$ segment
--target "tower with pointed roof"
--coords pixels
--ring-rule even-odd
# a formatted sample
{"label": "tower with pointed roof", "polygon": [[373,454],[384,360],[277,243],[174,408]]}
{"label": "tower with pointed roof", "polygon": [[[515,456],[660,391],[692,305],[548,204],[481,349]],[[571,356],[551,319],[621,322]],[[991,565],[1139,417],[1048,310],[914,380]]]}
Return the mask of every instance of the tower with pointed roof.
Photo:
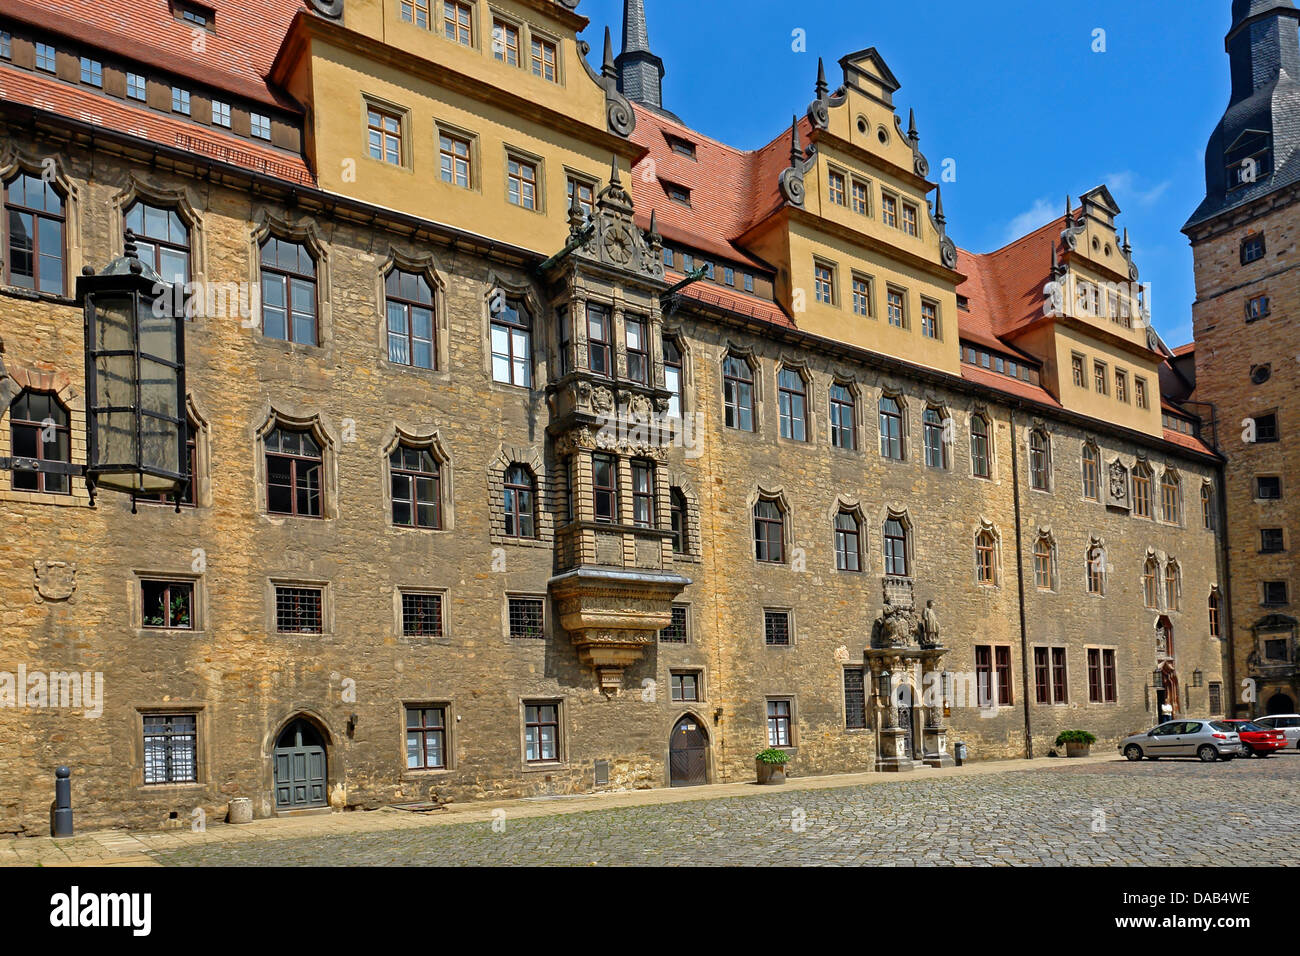
{"label": "tower with pointed roof", "polygon": [[662,59],[651,52],[644,0],[624,0],[622,49],[615,61],[618,73],[618,89],[629,100],[657,110],[662,108],[662,81],[665,71]]}
{"label": "tower with pointed roof", "polygon": [[1183,228],[1193,247],[1197,296],[1193,309],[1195,399],[1217,422],[1218,446],[1226,459],[1222,502],[1231,574],[1230,650],[1236,681],[1253,680],[1254,699],[1238,701],[1238,711],[1249,714],[1294,712],[1300,700],[1296,588],[1300,588],[1300,567],[1294,558],[1300,509],[1285,477],[1300,473],[1300,401],[1294,384],[1300,373],[1300,334],[1294,321],[1300,313],[1300,277],[1294,252],[1300,221],[1300,12],[1291,0],[1234,0],[1225,46],[1230,62],[1231,90],[1228,105],[1210,137],[1205,156],[1206,195]]}

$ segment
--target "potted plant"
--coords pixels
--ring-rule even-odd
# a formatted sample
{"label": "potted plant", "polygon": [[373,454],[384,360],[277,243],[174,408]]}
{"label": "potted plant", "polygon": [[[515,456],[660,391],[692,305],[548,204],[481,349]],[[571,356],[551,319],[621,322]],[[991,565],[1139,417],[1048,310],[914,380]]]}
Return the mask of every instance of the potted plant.
{"label": "potted plant", "polygon": [[1091,745],[1097,742],[1097,737],[1088,731],[1078,730],[1068,730],[1060,733],[1055,742],[1056,747],[1065,746],[1067,757],[1073,758],[1089,756]]}
{"label": "potted plant", "polygon": [[789,755],[783,750],[770,747],[756,755],[757,782],[762,785],[769,784],[781,784],[785,782],[785,765],[789,759]]}

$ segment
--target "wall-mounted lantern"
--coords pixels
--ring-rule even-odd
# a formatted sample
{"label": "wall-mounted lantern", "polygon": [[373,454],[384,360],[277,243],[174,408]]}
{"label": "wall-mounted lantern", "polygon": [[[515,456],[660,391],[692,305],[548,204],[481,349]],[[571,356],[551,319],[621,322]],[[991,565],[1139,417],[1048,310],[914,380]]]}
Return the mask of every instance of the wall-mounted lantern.
{"label": "wall-mounted lantern", "polygon": [[877,679],[877,692],[883,704],[887,706],[892,694],[892,673],[887,669],[882,670]]}
{"label": "wall-mounted lantern", "polygon": [[132,232],[127,232],[124,253],[98,275],[88,265],[76,282],[76,295],[84,313],[87,426],[87,463],[85,476],[92,503],[97,486],[132,495],[133,512],[135,496],[169,494],[178,502],[188,482],[186,394],[183,309],[177,309],[173,288],[153,269],[138,258]]}
{"label": "wall-mounted lantern", "polygon": [[1152,679],[1152,687],[1158,690],[1164,688],[1163,673],[1161,668],[1157,667],[1153,672]]}

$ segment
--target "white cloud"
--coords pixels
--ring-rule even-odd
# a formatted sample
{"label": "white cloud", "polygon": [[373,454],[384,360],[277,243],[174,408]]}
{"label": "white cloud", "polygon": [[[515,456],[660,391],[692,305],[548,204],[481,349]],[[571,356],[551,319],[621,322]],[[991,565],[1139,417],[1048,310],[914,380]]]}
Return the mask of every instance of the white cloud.
{"label": "white cloud", "polygon": [[1137,174],[1127,170],[1107,175],[1104,181],[1115,197],[1117,203],[1123,208],[1131,200],[1142,207],[1149,207],[1159,200],[1172,184],[1172,180],[1167,179],[1145,189],[1139,187]]}
{"label": "white cloud", "polygon": [[1032,207],[1013,218],[1007,225],[1004,241],[1008,243],[1015,241],[1047,223],[1061,214],[1062,205],[1046,198],[1042,198],[1035,201]]}

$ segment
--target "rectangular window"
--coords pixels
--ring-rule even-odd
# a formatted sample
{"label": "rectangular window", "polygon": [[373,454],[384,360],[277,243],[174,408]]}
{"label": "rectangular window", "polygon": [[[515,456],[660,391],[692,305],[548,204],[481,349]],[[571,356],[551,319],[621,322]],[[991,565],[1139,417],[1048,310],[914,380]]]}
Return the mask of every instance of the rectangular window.
{"label": "rectangular window", "polygon": [[1086,387],[1084,375],[1084,359],[1082,355],[1077,354],[1073,354],[1071,359],[1073,383],[1076,387],[1082,388]]}
{"label": "rectangular window", "polygon": [[688,628],[688,606],[674,604],[671,609],[671,623],[659,632],[659,639],[661,643],[687,644],[689,639]]}
{"label": "rectangular window", "polygon": [[1270,305],[1269,296],[1265,295],[1261,295],[1250,298],[1246,304],[1246,321],[1250,322],[1261,318],[1266,317],[1270,314]]}
{"label": "rectangular window", "polygon": [[[20,172],[4,188],[8,257],[7,280],[10,284],[34,291],[63,295],[65,288],[65,226],[64,201],[53,184],[40,177]],[[22,474],[40,479],[37,484],[67,485],[67,477],[26,472]],[[34,452],[26,457],[44,457],[44,452]]]}
{"label": "rectangular window", "polygon": [[443,0],[443,13],[444,35],[448,39],[467,46],[472,45],[472,12],[470,6],[457,0]]}
{"label": "rectangular window", "polygon": [[544,639],[544,599],[540,597],[512,596],[508,598],[508,633],[512,639]]}
{"label": "rectangular window", "polygon": [[1117,698],[1116,653],[1113,649],[1089,648],[1087,652],[1088,667],[1089,703],[1115,703]]}
{"label": "rectangular window", "polygon": [[1135,389],[1135,406],[1141,409],[1148,409],[1148,405],[1147,384],[1145,379],[1141,377],[1135,377],[1134,383]]}
{"label": "rectangular window", "polygon": [[655,492],[654,475],[654,462],[635,458],[631,463],[632,484],[633,524],[639,527],[650,528],[655,526],[654,505]]}
{"label": "rectangular window", "polygon": [[684,139],[666,134],[667,141],[673,152],[693,160],[697,159],[696,148],[694,143]]}
{"label": "rectangular window", "polygon": [[1012,689],[1011,650],[1009,646],[999,645],[994,648],[994,664],[996,672],[998,695],[999,706],[1009,706],[1013,704]]}
{"label": "rectangular window", "polygon": [[764,611],[764,622],[765,644],[769,646],[790,646],[790,612],[785,610],[773,610],[769,609]]}
{"label": "rectangular window", "polygon": [[1115,397],[1120,401],[1128,403],[1128,385],[1127,372],[1116,368],[1115,373]]}
{"label": "rectangular window", "polygon": [[278,633],[319,634],[323,632],[323,589],[318,587],[284,586],[275,586],[275,603],[276,629]]}
{"label": "rectangular window", "polygon": [[402,624],[402,633],[404,637],[439,638],[444,636],[442,595],[437,593],[407,592],[402,591],[401,596]]}
{"label": "rectangular window", "polygon": [[[566,194],[569,207],[573,206],[576,197],[577,206],[589,220],[594,214],[594,201],[595,188],[590,181],[585,180],[570,176],[567,181]],[[667,264],[671,264],[670,260]]]}
{"label": "rectangular window", "polygon": [[1116,651],[1112,649],[1102,649],[1102,679],[1104,698],[1104,703],[1116,703],[1117,696]]}
{"label": "rectangular window", "polygon": [[907,235],[914,236],[918,236],[918,207],[908,203],[903,203],[903,230]]}
{"label": "rectangular window", "polygon": [[271,122],[269,117],[265,115],[256,113],[250,113],[250,132],[253,137],[269,141],[271,138]]}
{"label": "rectangular window", "polygon": [[103,71],[101,62],[87,57],[80,57],[80,77],[82,83],[99,88],[103,86]]}
{"label": "rectangular window", "polygon": [[1261,552],[1266,553],[1275,553],[1284,551],[1284,537],[1282,528],[1265,528],[1261,530]]}
{"label": "rectangular window", "polygon": [[1068,684],[1066,662],[1066,648],[1051,648],[1052,662],[1052,677],[1053,699],[1056,704],[1068,704]]}
{"label": "rectangular window", "polygon": [[555,703],[533,703],[525,702],[525,759],[529,763],[557,762],[560,758],[559,733],[559,705]]}
{"label": "rectangular window", "polygon": [[128,98],[144,102],[147,98],[147,82],[144,76],[129,71],[126,76],[126,90]]}
{"label": "rectangular window", "polygon": [[1011,706],[1012,701],[1011,651],[1008,645],[978,645],[974,648],[976,665],[977,689],[980,706]]}
{"label": "rectangular window", "polygon": [[520,63],[520,46],[519,29],[515,25],[497,18],[493,24],[493,41],[492,48],[493,56],[499,61],[503,62],[512,67],[517,67]]}
{"label": "rectangular window", "polygon": [[1282,498],[1281,478],[1277,476],[1259,476],[1256,480],[1256,498],[1263,500],[1277,500]]}
{"label": "rectangular window", "polygon": [[367,107],[367,147],[370,158],[393,165],[402,165],[402,119],[400,115],[374,107]]}
{"label": "rectangular window", "polygon": [[852,279],[852,307],[855,314],[870,318],[873,314],[872,308],[871,279],[855,275]]}
{"label": "rectangular window", "polygon": [[867,729],[866,693],[865,688],[865,672],[863,667],[845,667],[844,672],[844,688],[845,722],[846,730]]}
{"label": "rectangular window", "polygon": [[141,580],[141,626],[146,629],[194,629],[194,582],[155,580]]}
{"label": "rectangular window", "polygon": [[206,30],[214,30],[215,13],[208,9],[194,5],[177,2],[175,6],[177,19]]}
{"label": "rectangular window", "polygon": [[[685,187],[674,183],[665,182],[664,187],[669,199],[682,205],[690,207],[691,203],[691,191]],[[691,268],[689,264],[685,267],[689,270]]]}
{"label": "rectangular window", "polygon": [[416,770],[445,769],[447,765],[446,758],[447,750],[446,746],[447,728],[445,708],[440,706],[406,706],[406,743],[407,769]]}
{"label": "rectangular window", "polygon": [[770,747],[792,747],[792,736],[791,701],[787,699],[782,700],[768,700],[767,705],[768,735],[768,743]]}
{"label": "rectangular window", "polygon": [[191,95],[189,91],[178,87],[172,87],[171,104],[171,108],[173,112],[188,116],[191,111]]}
{"label": "rectangular window", "polygon": [[735,273],[732,267],[726,266],[728,267],[724,267],[724,284],[730,287],[734,287],[735,283]]}
{"label": "rectangular window", "polygon": [[213,125],[223,127],[227,129],[231,127],[231,108],[229,104],[224,102],[214,100],[211,105],[212,113],[212,121]]}
{"label": "rectangular window", "polygon": [[815,263],[814,271],[815,285],[815,296],[817,301],[823,303],[831,305],[835,305],[834,285],[835,287],[834,267],[825,263]]}
{"label": "rectangular window", "polygon": [[904,295],[900,290],[890,288],[887,292],[887,305],[888,321],[890,325],[899,328],[907,328]]}
{"label": "rectangular window", "polygon": [[490,328],[493,370],[493,381],[525,388],[531,387],[531,316],[525,304],[519,300],[507,299],[504,310],[492,318]]}
{"label": "rectangular window", "polygon": [[413,23],[423,29],[429,29],[429,0],[400,0],[399,9],[401,18],[406,22]]}
{"label": "rectangular window", "polygon": [[1277,416],[1274,412],[1269,414],[1256,416],[1254,420],[1255,426],[1255,443],[1271,443],[1279,441],[1279,432]]}
{"label": "rectangular window", "polygon": [[700,700],[699,673],[693,672],[671,673],[671,697],[673,701],[681,701],[694,702]]}
{"label": "rectangular window", "polygon": [[1103,363],[1094,361],[1094,383],[1095,389],[1098,394],[1105,395],[1109,394],[1108,381],[1108,373],[1107,366]]}
{"label": "rectangular window", "polygon": [[1089,703],[1103,703],[1101,660],[1101,650],[1097,648],[1089,648],[1087,651],[1088,671]]}
{"label": "rectangular window", "polygon": [[851,207],[854,212],[863,215],[870,215],[869,189],[866,183],[853,179],[851,189]]}
{"label": "rectangular window", "polygon": [[440,176],[443,182],[467,189],[472,187],[471,170],[471,145],[469,140],[446,133],[439,133]]}
{"label": "rectangular window", "polygon": [[1050,704],[1052,700],[1050,653],[1048,648],[1036,647],[1033,651],[1034,660],[1035,702],[1039,704]]}
{"label": "rectangular window", "polygon": [[898,224],[897,213],[897,199],[886,193],[882,195],[882,222],[887,226],[896,228]]}
{"label": "rectangular window", "polygon": [[511,155],[508,159],[508,200],[512,204],[531,211],[538,211],[537,195],[537,168],[535,164]]}
{"label": "rectangular window", "polygon": [[1263,234],[1257,234],[1243,239],[1241,243],[1240,259],[1242,266],[1263,258],[1265,254],[1265,240]]}
{"label": "rectangular window", "polygon": [[922,336],[933,339],[939,339],[938,307],[936,303],[922,300],[921,309],[922,322],[921,326]]}
{"label": "rectangular window", "polygon": [[589,304],[587,308],[588,336],[588,369],[599,375],[606,376],[612,375],[612,351],[610,337],[610,314],[608,309],[601,305]]}
{"label": "rectangular window", "polygon": [[606,523],[617,523],[619,519],[618,508],[618,490],[617,459],[610,455],[594,454],[592,458],[592,476],[594,515],[596,521]]}
{"label": "rectangular window", "polygon": [[744,290],[748,293],[753,293],[755,288],[754,283],[754,278],[752,274],[746,273],[744,276]]}
{"label": "rectangular window", "polygon": [[1215,716],[1223,714],[1223,703],[1222,684],[1218,682],[1210,682],[1208,685],[1209,709],[1210,715]]}
{"label": "rectangular window", "polygon": [[35,44],[36,50],[36,56],[35,61],[36,69],[52,73],[56,73],[56,67],[57,61],[55,48],[51,45],[39,42]]}
{"label": "rectangular window", "polygon": [[1286,581],[1266,581],[1262,583],[1263,599],[1262,603],[1267,606],[1278,606],[1288,604],[1288,586]]}
{"label": "rectangular window", "polygon": [[557,49],[554,43],[534,36],[531,41],[531,57],[533,74],[553,83],[557,80]]}
{"label": "rectangular window", "polygon": [[828,195],[829,201],[833,204],[842,206],[846,205],[845,177],[842,173],[832,170],[829,174],[829,186]]}
{"label": "rectangular window", "polygon": [[646,338],[646,322],[642,319],[629,317],[625,321],[628,378],[633,381],[643,383],[648,382],[649,359],[648,346]]}
{"label": "rectangular window", "polygon": [[197,781],[197,716],[193,714],[144,714],[143,719],[143,782],[147,785],[161,784],[192,783]]}
{"label": "rectangular window", "polygon": [[11,59],[12,55],[12,47],[11,34],[7,31],[0,31],[0,58],[7,59]]}

